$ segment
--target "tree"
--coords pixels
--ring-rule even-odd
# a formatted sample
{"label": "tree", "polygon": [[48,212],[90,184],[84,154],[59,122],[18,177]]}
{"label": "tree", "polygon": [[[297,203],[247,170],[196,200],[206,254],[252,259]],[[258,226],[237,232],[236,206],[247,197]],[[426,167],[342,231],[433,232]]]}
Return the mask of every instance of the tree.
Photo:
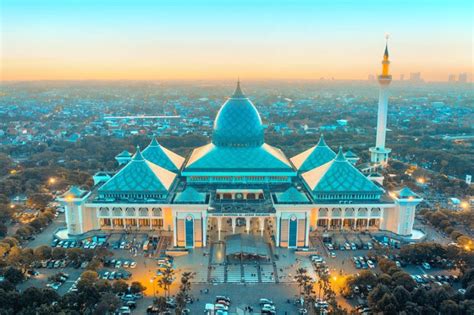
{"label": "tree", "polygon": [[189,272],[185,272],[182,274],[181,281],[179,291],[176,297],[177,311],[179,315],[186,306],[189,296],[189,293],[191,289],[191,284],[190,280],[194,277],[194,273]]}
{"label": "tree", "polygon": [[42,260],[46,260],[51,258],[52,252],[51,247],[46,245],[42,245],[34,249],[34,253],[35,259],[40,261]]}
{"label": "tree", "polygon": [[66,256],[67,256],[69,260],[74,261],[74,262],[82,260],[83,254],[84,254],[82,248],[68,248],[66,251]]}
{"label": "tree", "polygon": [[410,301],[411,296],[409,291],[404,287],[399,285],[393,291],[393,295],[395,298],[400,311],[405,309],[405,307],[406,303]]}
{"label": "tree", "polygon": [[382,298],[376,304],[376,310],[384,312],[383,313],[383,314],[392,315],[390,314],[396,315],[398,314],[398,310],[397,312],[398,307],[397,302],[393,294],[389,293],[385,293]]}
{"label": "tree", "polygon": [[112,313],[121,306],[121,302],[117,297],[117,296],[112,293],[108,292],[106,292],[101,296],[100,301],[96,306],[94,312],[94,314],[100,315],[101,314],[110,314]]}
{"label": "tree", "polygon": [[155,298],[153,302],[154,306],[157,308],[158,312],[159,313],[163,312],[167,310],[167,302],[165,297],[164,296],[160,296],[156,298]]}
{"label": "tree", "polygon": [[8,229],[6,225],[4,223],[0,222],[0,237],[3,237],[7,235]]}
{"label": "tree", "polygon": [[161,277],[158,281],[158,286],[164,290],[165,292],[165,296],[169,296],[169,291],[170,287],[174,280],[174,270],[170,267],[172,266],[167,266],[163,271],[163,273]]}
{"label": "tree", "polygon": [[78,282],[77,287],[79,291],[85,291],[89,288],[93,287],[97,280],[98,280],[98,276],[97,272],[93,271],[84,271],[81,275],[81,280]]}
{"label": "tree", "polygon": [[441,314],[448,315],[456,315],[460,314],[460,310],[458,304],[455,302],[451,300],[446,300],[441,303],[440,308]]}
{"label": "tree", "polygon": [[461,281],[463,288],[467,288],[470,284],[474,284],[474,268],[472,268],[467,270],[466,270],[461,279]]}
{"label": "tree", "polygon": [[4,275],[5,279],[9,281],[11,283],[15,285],[20,283],[24,280],[24,276],[22,272],[16,268],[12,267],[9,267],[5,270]]}
{"label": "tree", "polygon": [[128,284],[123,280],[115,280],[112,285],[112,289],[114,293],[124,293],[128,291]]}
{"label": "tree", "polygon": [[141,282],[140,282],[135,281],[131,283],[130,288],[130,292],[133,293],[138,293],[142,292],[146,290],[146,287],[141,284]]}
{"label": "tree", "polygon": [[403,271],[399,271],[392,274],[392,278],[394,285],[398,286],[402,286],[406,289],[410,291],[414,289],[416,285],[415,281],[411,277],[409,274]]}
{"label": "tree", "polygon": [[105,292],[111,292],[112,290],[112,286],[109,281],[101,279],[100,279],[95,282],[95,286],[98,292],[102,293]]}
{"label": "tree", "polygon": [[64,248],[60,247],[56,247],[52,249],[52,253],[51,254],[52,258],[56,260],[63,259],[65,258],[66,254],[66,250]]}

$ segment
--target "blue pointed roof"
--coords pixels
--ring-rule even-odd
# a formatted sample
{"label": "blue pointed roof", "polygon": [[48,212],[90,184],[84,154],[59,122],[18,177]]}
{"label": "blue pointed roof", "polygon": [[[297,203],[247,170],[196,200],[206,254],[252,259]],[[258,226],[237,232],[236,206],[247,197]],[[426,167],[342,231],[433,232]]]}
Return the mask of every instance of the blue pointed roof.
{"label": "blue pointed roof", "polygon": [[280,193],[276,193],[275,196],[278,203],[309,203],[309,199],[308,198],[304,193],[299,191],[294,187],[290,187],[285,191]]}
{"label": "blue pointed roof", "polygon": [[211,143],[194,150],[185,167],[183,174],[187,172],[216,171],[251,172],[266,172],[270,171],[279,172],[294,172],[288,160],[282,151],[267,144],[256,147],[224,147],[216,146]]}
{"label": "blue pointed roof", "polygon": [[183,192],[177,193],[176,197],[174,201],[176,203],[204,203],[206,200],[206,194],[204,193],[198,192],[195,188],[191,187],[187,187]]}
{"label": "blue pointed roof", "polygon": [[356,168],[345,158],[341,147],[336,157],[331,161],[310,171],[303,173],[302,176],[310,190],[314,193],[374,193],[379,194],[383,193],[383,189],[376,185]]}
{"label": "blue pointed roof", "polygon": [[290,159],[295,167],[300,172],[305,172],[311,170],[324,164],[332,160],[337,154],[325,143],[324,138],[322,134],[317,145],[295,156]]}
{"label": "blue pointed roof", "polygon": [[117,157],[123,157],[127,158],[132,156],[133,155],[126,150],[123,151],[116,156]]}
{"label": "blue pointed roof", "polygon": [[99,188],[99,192],[106,192],[123,193],[127,192],[144,193],[161,193],[163,194],[168,192],[176,176],[176,174],[165,169],[145,159],[138,147],[137,151],[130,162],[127,164],[116,174],[101,187]]}
{"label": "blue pointed roof", "polygon": [[153,163],[170,171],[175,172],[179,171],[185,159],[177,154],[165,148],[159,144],[155,137],[154,137],[148,146],[142,153],[144,158]]}
{"label": "blue pointed roof", "polygon": [[231,97],[223,104],[218,113],[214,122],[212,138],[212,143],[217,146],[228,147],[255,147],[264,144],[264,130],[261,118],[257,110],[250,100],[244,95],[240,87],[240,80],[235,91]]}
{"label": "blue pointed roof", "polygon": [[419,198],[419,196],[415,193],[408,187],[404,187],[398,191],[395,192],[396,197],[400,199],[417,198]]}

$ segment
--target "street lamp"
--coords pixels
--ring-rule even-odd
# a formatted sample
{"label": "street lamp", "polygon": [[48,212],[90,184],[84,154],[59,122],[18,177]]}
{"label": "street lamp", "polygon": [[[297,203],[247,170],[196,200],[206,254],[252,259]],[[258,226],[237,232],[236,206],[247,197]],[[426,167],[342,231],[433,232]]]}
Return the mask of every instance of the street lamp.
{"label": "street lamp", "polygon": [[155,278],[156,277],[152,277],[150,280],[150,283],[154,284],[153,285],[153,294],[156,299],[156,297],[155,280],[154,282]]}
{"label": "street lamp", "polygon": [[51,178],[50,177],[48,181],[49,183],[50,184],[55,184],[56,182],[56,178],[52,177]]}

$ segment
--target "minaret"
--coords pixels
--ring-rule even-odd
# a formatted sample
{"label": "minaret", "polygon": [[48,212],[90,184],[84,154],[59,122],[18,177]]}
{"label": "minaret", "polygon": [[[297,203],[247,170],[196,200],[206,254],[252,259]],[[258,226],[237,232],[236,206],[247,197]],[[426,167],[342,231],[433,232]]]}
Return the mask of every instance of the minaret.
{"label": "minaret", "polygon": [[388,156],[391,151],[391,149],[385,147],[388,105],[388,88],[393,77],[389,73],[389,68],[390,60],[389,62],[388,43],[386,45],[382,63],[382,74],[378,76],[378,81],[380,86],[378,107],[377,126],[376,143],[375,147],[370,148],[371,158],[371,162],[377,166],[383,167],[387,164]]}

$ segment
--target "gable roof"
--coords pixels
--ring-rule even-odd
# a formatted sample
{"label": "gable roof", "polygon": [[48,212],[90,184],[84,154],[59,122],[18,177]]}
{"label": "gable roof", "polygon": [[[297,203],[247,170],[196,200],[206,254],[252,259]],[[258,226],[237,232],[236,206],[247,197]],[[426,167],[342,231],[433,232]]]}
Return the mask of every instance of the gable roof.
{"label": "gable roof", "polygon": [[286,191],[274,194],[278,203],[309,203],[309,199],[308,198],[304,193],[299,191],[294,187],[289,187]]}
{"label": "gable roof", "polygon": [[177,154],[167,149],[159,144],[155,137],[153,138],[149,145],[144,149],[142,153],[145,159],[161,167],[173,172],[178,172],[183,164],[185,159]]}
{"label": "gable roof", "polygon": [[314,146],[307,150],[295,156],[290,159],[295,167],[300,172],[305,172],[311,170],[324,164],[332,160],[337,154],[328,146],[324,140],[323,135],[321,135],[319,142]]}
{"label": "gable roof", "polygon": [[342,152],[341,148],[336,157],[331,161],[310,171],[303,173],[302,176],[307,185],[312,192],[336,193],[341,192],[352,193],[382,193],[384,190],[375,184],[364,175],[348,161],[347,161]]}
{"label": "gable roof", "polygon": [[188,203],[186,202],[195,203],[204,203],[206,199],[206,193],[202,193],[197,191],[195,188],[191,187],[187,187],[183,192],[177,193],[175,199],[175,203]]}
{"label": "gable roof", "polygon": [[99,188],[99,192],[138,192],[167,193],[176,177],[176,174],[161,167],[145,159],[137,147],[137,151],[131,161],[127,164],[116,174],[101,187]]}

